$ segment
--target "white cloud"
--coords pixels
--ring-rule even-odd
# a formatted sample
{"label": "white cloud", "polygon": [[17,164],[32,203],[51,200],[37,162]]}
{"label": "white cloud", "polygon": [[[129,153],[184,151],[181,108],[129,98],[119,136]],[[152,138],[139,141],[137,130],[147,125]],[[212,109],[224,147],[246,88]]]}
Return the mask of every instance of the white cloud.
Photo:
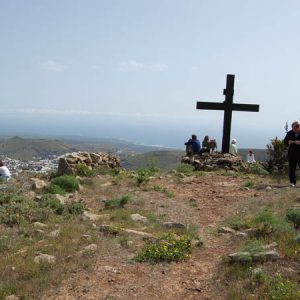
{"label": "white cloud", "polygon": [[195,115],[175,114],[169,115],[171,114],[149,113],[123,112],[97,111],[78,110],[74,110],[64,109],[66,110],[59,109],[37,108],[22,108],[16,109],[8,108],[0,109],[0,113],[35,114],[56,115],[93,116],[123,117],[138,118],[142,118],[142,119],[146,118],[169,119],[176,119],[180,120],[193,119],[197,119],[201,118],[202,120],[205,119],[211,120],[211,117],[201,116],[200,118],[196,113]]}
{"label": "white cloud", "polygon": [[163,64],[147,64],[138,62],[134,60],[130,60],[128,61],[119,63],[118,69],[121,71],[125,72],[134,71],[162,71],[166,69],[167,67],[167,65]]}
{"label": "white cloud", "polygon": [[48,71],[59,72],[64,72],[67,68],[67,66],[63,64],[56,61],[50,60],[42,62],[40,64],[43,69]]}

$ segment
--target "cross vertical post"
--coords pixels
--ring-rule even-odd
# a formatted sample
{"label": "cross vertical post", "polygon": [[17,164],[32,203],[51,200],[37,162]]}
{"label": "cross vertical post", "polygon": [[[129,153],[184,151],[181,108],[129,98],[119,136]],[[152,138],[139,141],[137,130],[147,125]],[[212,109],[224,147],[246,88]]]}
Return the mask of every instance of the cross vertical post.
{"label": "cross vertical post", "polygon": [[232,109],[234,90],[234,82],[235,76],[233,75],[228,74],[227,76],[226,85],[226,89],[223,90],[223,94],[225,95],[224,108],[223,132],[222,145],[222,153],[229,153],[230,137],[231,126],[232,116]]}

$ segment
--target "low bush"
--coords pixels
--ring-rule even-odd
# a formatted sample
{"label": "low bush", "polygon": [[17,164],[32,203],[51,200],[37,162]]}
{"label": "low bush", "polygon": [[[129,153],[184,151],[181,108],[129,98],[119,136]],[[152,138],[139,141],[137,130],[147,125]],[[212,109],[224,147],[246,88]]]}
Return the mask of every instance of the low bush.
{"label": "low bush", "polygon": [[68,212],[71,214],[77,215],[81,214],[84,210],[84,204],[79,202],[77,203],[73,203],[68,205],[67,208]]}
{"label": "low bush", "polygon": [[76,177],[68,175],[65,175],[54,178],[51,182],[51,185],[56,185],[60,187],[67,192],[72,192],[76,191],[79,187],[79,183]]}
{"label": "low bush", "polygon": [[194,166],[193,166],[189,164],[183,164],[183,163],[179,165],[176,169],[176,170],[178,173],[182,173],[188,176],[193,174],[195,170]]}
{"label": "low bush", "polygon": [[169,262],[174,261],[178,262],[190,258],[190,256],[192,251],[192,247],[190,238],[186,236],[178,236],[174,234],[171,233],[163,235],[154,242],[147,242],[144,248],[141,252],[137,254],[136,259],[139,262],[144,262],[146,261],[156,263],[163,261]]}
{"label": "low bush", "polygon": [[95,176],[95,174],[96,172],[88,167],[87,165],[80,163],[81,164],[77,164],[75,168],[75,171],[77,175],[85,177],[90,177]]}
{"label": "low bush", "polygon": [[162,187],[158,185],[154,185],[153,188],[154,191],[160,192],[166,195],[167,197],[172,198],[174,197],[174,193],[170,191],[165,188]]}
{"label": "low bush", "polygon": [[111,209],[118,208],[123,208],[131,199],[131,195],[129,194],[125,194],[119,198],[115,198],[110,200],[106,200],[105,203],[105,208]]}
{"label": "low bush", "polygon": [[247,173],[259,175],[268,175],[269,173],[264,166],[264,165],[259,162],[255,162],[257,163],[244,163],[240,168],[241,171],[245,173]]}
{"label": "low bush", "polygon": [[136,183],[139,187],[140,186],[143,184],[145,184],[149,182],[150,178],[150,172],[146,169],[139,169],[137,172]]}
{"label": "low bush", "polygon": [[55,198],[51,195],[52,194],[47,195],[48,194],[44,195],[41,202],[41,206],[44,207],[50,208],[52,211],[60,215],[63,214],[64,210],[64,206],[59,200]]}
{"label": "low bush", "polygon": [[46,189],[46,193],[47,192],[51,194],[55,194],[64,195],[66,194],[66,191],[61,187],[55,184],[50,184],[50,186]]}
{"label": "low bush", "polygon": [[287,212],[286,216],[289,221],[293,223],[296,228],[299,228],[300,226],[300,208],[295,208],[297,209],[291,209]]}
{"label": "low bush", "polygon": [[0,206],[0,223],[4,224],[8,226],[20,225],[22,221],[30,222],[34,222],[38,221],[41,222],[47,220],[50,212],[47,208],[42,208],[37,205],[34,201],[26,199],[22,202],[13,202],[4,204]]}

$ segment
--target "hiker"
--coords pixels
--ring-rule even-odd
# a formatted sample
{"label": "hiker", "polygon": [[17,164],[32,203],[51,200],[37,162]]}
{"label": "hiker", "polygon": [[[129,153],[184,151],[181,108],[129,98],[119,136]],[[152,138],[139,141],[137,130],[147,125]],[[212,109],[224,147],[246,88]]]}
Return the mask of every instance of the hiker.
{"label": "hiker", "polygon": [[233,156],[237,156],[238,154],[237,141],[236,139],[232,139],[229,150],[229,153],[233,155]]}
{"label": "hiker", "polygon": [[1,159],[0,161],[0,175],[3,181],[4,182],[8,182],[10,180],[11,176],[11,174],[7,167],[5,166],[3,161]]}
{"label": "hiker", "polygon": [[247,163],[255,163],[256,162],[255,159],[254,154],[252,150],[249,150],[247,156]]}
{"label": "hiker", "polygon": [[289,147],[288,148],[288,152],[289,172],[289,178],[291,187],[295,187],[296,185],[296,171],[297,165],[300,166],[300,126],[298,121],[294,121],[292,124],[292,130],[288,131],[284,139],[284,144]]}
{"label": "hiker", "polygon": [[186,147],[186,154],[189,155],[199,154],[200,152],[200,143],[195,134],[193,134],[191,139],[187,142],[185,143]]}

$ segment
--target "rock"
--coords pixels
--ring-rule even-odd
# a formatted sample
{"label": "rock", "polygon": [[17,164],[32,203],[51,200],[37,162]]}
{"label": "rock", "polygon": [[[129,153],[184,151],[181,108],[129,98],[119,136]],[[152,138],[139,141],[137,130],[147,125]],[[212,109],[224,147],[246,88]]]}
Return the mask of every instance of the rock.
{"label": "rock", "polygon": [[34,258],[34,262],[37,264],[46,263],[50,264],[54,264],[56,261],[56,260],[55,256],[41,253],[39,254]]}
{"label": "rock", "polygon": [[84,248],[85,251],[89,251],[94,252],[98,250],[98,246],[95,244],[91,244],[85,247]]}
{"label": "rock", "polygon": [[35,199],[36,195],[37,194],[33,191],[29,191],[28,193],[28,197],[32,199]]}
{"label": "rock", "polygon": [[228,255],[230,262],[235,263],[239,263],[244,264],[248,263],[252,261],[252,257],[250,253],[248,252],[239,252]]}
{"label": "rock", "polygon": [[191,241],[191,245],[193,248],[202,247],[204,243],[203,242],[202,240],[198,239],[192,239]]}
{"label": "rock", "polygon": [[49,233],[48,236],[52,238],[55,238],[59,236],[61,232],[60,228],[59,230],[58,228],[57,230],[55,230]]}
{"label": "rock", "polygon": [[272,187],[268,186],[266,188],[267,191],[272,190]]}
{"label": "rock", "polygon": [[117,235],[120,231],[120,229],[110,225],[102,224],[101,226],[100,224],[99,231],[105,234]]}
{"label": "rock", "polygon": [[229,227],[222,227],[219,229],[219,233],[230,233],[235,234],[237,231]]}
{"label": "rock", "polygon": [[300,202],[300,196],[298,196],[296,200],[298,202]]}
{"label": "rock", "polygon": [[130,229],[122,229],[122,231],[132,234],[137,235],[142,237],[146,237],[153,238],[154,236],[152,234],[141,231],[132,230]]}
{"label": "rock", "polygon": [[145,217],[139,214],[131,214],[130,216],[133,221],[144,223],[148,223],[148,219]]}
{"label": "rock", "polygon": [[46,187],[47,187],[47,183],[44,181],[38,178],[32,178],[30,179],[32,183],[32,189],[36,190],[40,190]]}
{"label": "rock", "polygon": [[34,227],[40,229],[49,227],[45,224],[40,222],[34,222],[33,225]]}
{"label": "rock", "polygon": [[66,204],[68,197],[62,195],[56,194],[55,195],[55,199],[57,199],[62,205]]}
{"label": "rock", "polygon": [[74,175],[74,171],[73,170],[66,158],[60,158],[59,161],[57,174],[60,176],[65,175]]}
{"label": "rock", "polygon": [[85,211],[81,214],[80,219],[83,221],[88,221],[86,220],[94,221],[103,220],[107,220],[111,217],[110,216],[109,214],[100,215],[96,214],[86,211]]}
{"label": "rock", "polygon": [[173,222],[164,222],[163,225],[164,227],[169,228],[179,228],[186,229],[186,225],[182,224],[183,223]]}
{"label": "rock", "polygon": [[248,234],[244,232],[236,231],[235,234],[236,236],[243,237],[247,237],[248,235]]}
{"label": "rock", "polygon": [[4,299],[5,300],[20,300],[20,297],[17,296],[13,294],[13,295],[6,296]]}
{"label": "rock", "polygon": [[281,258],[281,255],[275,251],[271,250],[269,251],[264,251],[256,253],[252,255],[254,261],[265,262],[263,261],[268,261],[272,260],[273,261],[277,260]]}
{"label": "rock", "polygon": [[266,250],[271,250],[278,247],[278,244],[275,242],[272,243],[264,246],[263,245],[263,249]]}
{"label": "rock", "polygon": [[295,237],[295,241],[299,243],[300,245],[300,233]]}

